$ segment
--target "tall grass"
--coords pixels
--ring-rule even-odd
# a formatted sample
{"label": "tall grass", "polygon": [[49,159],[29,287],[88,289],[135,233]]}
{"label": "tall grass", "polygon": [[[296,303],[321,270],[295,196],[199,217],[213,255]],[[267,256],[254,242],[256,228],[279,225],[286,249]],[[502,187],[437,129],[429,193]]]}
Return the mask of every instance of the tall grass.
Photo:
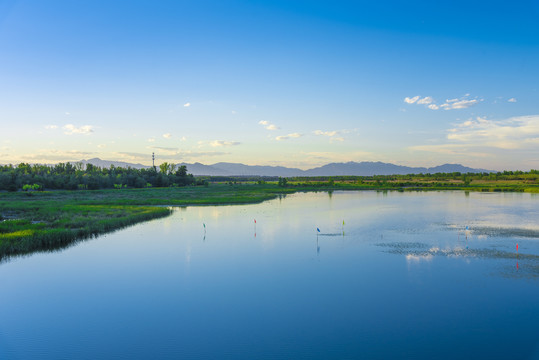
{"label": "tall grass", "polygon": [[[27,254],[31,252],[53,250],[65,247],[79,240],[86,239],[140,222],[166,216],[171,213],[171,209],[160,207],[126,206],[111,207],[106,205],[96,206],[78,205],[71,205],[61,208],[48,207],[48,211],[55,211],[44,218],[53,221],[47,222],[36,222],[28,219],[14,220],[8,220],[0,222],[0,259],[15,255]],[[22,215],[30,215],[31,211]]]}

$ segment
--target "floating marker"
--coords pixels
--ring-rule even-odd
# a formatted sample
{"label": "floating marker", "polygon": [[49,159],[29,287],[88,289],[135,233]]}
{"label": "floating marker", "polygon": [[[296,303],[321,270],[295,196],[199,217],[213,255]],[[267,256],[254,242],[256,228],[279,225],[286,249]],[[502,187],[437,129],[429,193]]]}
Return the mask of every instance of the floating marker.
{"label": "floating marker", "polygon": [[516,245],[516,250],[518,254],[518,242]]}
{"label": "floating marker", "polygon": [[203,224],[204,230],[206,227],[205,223],[204,222]]}
{"label": "floating marker", "polygon": [[320,230],[317,226],[317,232],[320,232]]}
{"label": "floating marker", "polygon": [[255,218],[254,221],[255,225],[257,223]]}

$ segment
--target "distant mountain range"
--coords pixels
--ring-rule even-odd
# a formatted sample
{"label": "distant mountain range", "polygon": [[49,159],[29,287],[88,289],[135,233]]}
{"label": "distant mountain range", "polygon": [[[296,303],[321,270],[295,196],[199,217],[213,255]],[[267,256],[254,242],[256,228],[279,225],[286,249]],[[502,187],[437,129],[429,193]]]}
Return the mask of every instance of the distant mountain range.
{"label": "distant mountain range", "polygon": [[129,167],[137,169],[147,168],[151,168],[150,167],[142,164],[137,164],[119,161],[116,161],[102,160],[98,158],[93,158],[91,159],[78,161],[81,163],[85,165],[89,163],[95,166],[97,166],[103,168],[109,168],[112,164],[116,167],[122,167],[126,168]]}
{"label": "distant mountain range", "polygon": [[[239,163],[231,163],[221,162],[212,165],[182,163],[177,165],[185,165],[189,173],[195,175],[218,176],[279,176],[284,177],[307,176],[347,176],[397,175],[427,173],[446,173],[459,172],[464,173],[493,172],[489,170],[469,168],[459,164],[446,164],[430,168],[422,167],[410,167],[380,162],[360,162],[332,163],[319,167],[307,170],[277,166],[258,166],[246,165]],[[140,164],[134,164],[125,162],[102,160],[98,158],[80,161],[84,164],[90,163],[96,166],[109,168],[111,164],[117,167],[130,167],[138,169],[151,167]]]}

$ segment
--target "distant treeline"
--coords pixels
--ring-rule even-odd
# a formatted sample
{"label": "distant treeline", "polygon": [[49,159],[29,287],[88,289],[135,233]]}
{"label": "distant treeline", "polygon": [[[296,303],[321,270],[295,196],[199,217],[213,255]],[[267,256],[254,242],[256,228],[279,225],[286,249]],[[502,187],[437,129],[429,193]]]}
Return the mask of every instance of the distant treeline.
{"label": "distant treeline", "polygon": [[45,165],[21,163],[16,166],[10,165],[0,166],[0,190],[15,191],[21,190],[30,191],[50,189],[79,190],[89,190],[126,187],[133,188],[199,185],[204,184],[204,180],[197,181],[192,174],[188,174],[185,166],[177,166],[173,164],[163,163],[157,168],[141,169],[117,167],[113,165],[108,168],[103,168],[88,164],[77,163],[73,164],[68,162],[50,166]]}
{"label": "distant treeline", "polygon": [[289,181],[326,181],[330,180],[339,181],[378,181],[382,182],[397,181],[416,181],[420,180],[443,181],[456,180],[464,182],[475,180],[493,181],[508,180],[536,181],[539,177],[539,170],[532,169],[528,172],[520,171],[487,172],[481,173],[463,173],[459,172],[445,173],[425,173],[401,175],[382,175],[360,176],[325,176],[303,177],[296,177],[288,178]]}
{"label": "distant treeline", "polygon": [[437,182],[450,181],[459,181],[463,183],[467,183],[473,181],[488,181],[519,180],[525,182],[536,183],[539,179],[539,170],[531,170],[529,172],[519,171],[487,172],[481,173],[463,173],[459,172],[445,173],[427,173],[400,175],[379,175],[359,176],[355,175],[345,176],[308,176],[290,177],[284,178],[276,176],[211,176],[199,177],[211,182],[225,182],[232,183],[255,182],[261,183],[272,182],[279,182],[280,185],[304,183],[308,184],[315,183],[321,183],[330,184],[346,182],[360,183],[372,183],[433,181]]}

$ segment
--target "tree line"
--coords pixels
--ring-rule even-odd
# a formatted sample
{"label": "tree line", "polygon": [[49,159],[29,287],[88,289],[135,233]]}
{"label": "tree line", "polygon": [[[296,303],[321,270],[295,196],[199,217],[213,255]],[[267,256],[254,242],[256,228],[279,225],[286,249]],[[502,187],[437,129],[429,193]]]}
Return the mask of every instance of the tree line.
{"label": "tree line", "polygon": [[54,165],[46,165],[22,163],[15,165],[8,165],[0,166],[0,191],[16,191],[21,190],[25,191],[46,190],[90,190],[116,188],[134,188],[202,185],[204,180],[198,182],[192,174],[188,174],[186,166],[178,166],[174,164],[164,163],[157,167],[142,169],[116,167],[112,165],[108,168],[102,168],[92,164],[72,163],[67,162]]}

